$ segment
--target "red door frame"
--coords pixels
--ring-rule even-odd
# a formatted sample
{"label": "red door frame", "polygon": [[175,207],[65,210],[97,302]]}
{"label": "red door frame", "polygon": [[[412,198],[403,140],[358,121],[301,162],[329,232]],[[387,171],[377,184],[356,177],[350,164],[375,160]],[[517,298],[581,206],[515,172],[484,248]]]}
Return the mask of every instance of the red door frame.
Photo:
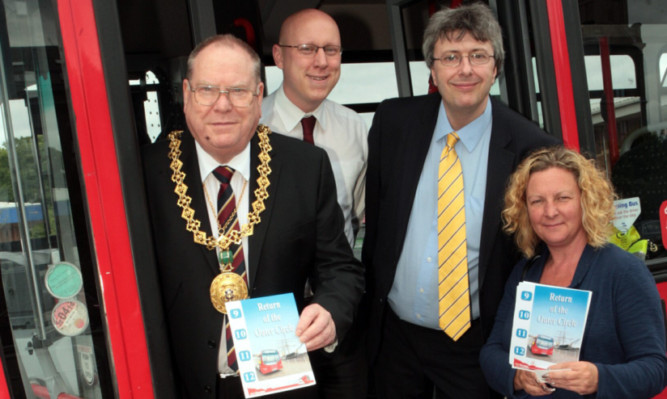
{"label": "red door frame", "polygon": [[579,138],[572,86],[572,73],[570,67],[570,62],[564,18],[562,0],[546,0],[547,9],[552,47],[552,52],[554,63],[555,76],[560,114],[563,142],[566,147],[579,151]]}
{"label": "red door frame", "polygon": [[5,368],[4,363],[3,361],[1,365],[0,363],[0,398],[10,398],[10,395],[8,386],[7,381],[7,377],[5,374]]}
{"label": "red door frame", "polygon": [[92,233],[97,264],[111,355],[113,359],[112,370],[120,398],[154,398],[154,394],[145,331],[126,220],[126,210],[123,198],[108,101],[105,77],[102,65],[97,27],[92,0],[58,0],[58,11],[73,111],[76,122],[76,140],[78,145],[90,226]]}

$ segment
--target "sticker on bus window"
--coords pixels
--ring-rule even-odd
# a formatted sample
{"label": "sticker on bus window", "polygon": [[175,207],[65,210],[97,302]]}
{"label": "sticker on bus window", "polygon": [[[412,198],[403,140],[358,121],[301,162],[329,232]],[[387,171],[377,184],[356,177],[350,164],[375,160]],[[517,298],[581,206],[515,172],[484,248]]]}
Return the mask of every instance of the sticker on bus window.
{"label": "sticker on bus window", "polygon": [[82,333],[88,326],[89,321],[86,306],[81,302],[77,300],[60,301],[53,309],[51,318],[54,328],[63,335],[70,336],[76,336]]}
{"label": "sticker on bus window", "polygon": [[641,212],[641,207],[639,197],[633,197],[631,198],[621,199],[614,201],[615,209],[615,216],[613,220],[613,224],[618,230],[624,234],[628,232],[640,214]]}
{"label": "sticker on bus window", "polygon": [[76,296],[80,291],[82,287],[82,276],[80,271],[74,264],[66,262],[59,262],[50,267],[47,272],[45,278],[45,284],[49,293],[56,298],[61,299],[67,299]]}

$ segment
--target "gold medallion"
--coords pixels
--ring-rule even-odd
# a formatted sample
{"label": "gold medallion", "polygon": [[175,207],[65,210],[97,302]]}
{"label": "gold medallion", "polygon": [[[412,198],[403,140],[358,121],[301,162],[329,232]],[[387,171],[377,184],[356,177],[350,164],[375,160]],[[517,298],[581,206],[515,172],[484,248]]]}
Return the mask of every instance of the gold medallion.
{"label": "gold medallion", "polygon": [[212,282],[210,288],[210,295],[211,301],[216,310],[224,314],[227,314],[225,304],[230,301],[248,299],[248,289],[246,284],[242,277],[238,274],[233,272],[223,272],[216,276]]}

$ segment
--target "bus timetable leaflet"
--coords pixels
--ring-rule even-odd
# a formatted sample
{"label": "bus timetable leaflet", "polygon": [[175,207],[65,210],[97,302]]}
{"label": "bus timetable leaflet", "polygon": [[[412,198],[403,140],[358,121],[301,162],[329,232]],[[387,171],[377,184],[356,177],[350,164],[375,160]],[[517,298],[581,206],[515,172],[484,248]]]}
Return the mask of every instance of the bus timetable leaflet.
{"label": "bus timetable leaflet", "polygon": [[315,380],[306,348],[295,335],[295,331],[299,316],[293,294],[284,294],[229,302],[226,304],[236,352],[237,360],[245,397],[252,398],[283,391],[287,391],[314,385]]}
{"label": "bus timetable leaflet", "polygon": [[515,368],[531,370],[543,370],[554,364],[559,363],[578,360],[590,303],[592,292],[588,291],[547,285],[523,281],[518,284],[517,289],[509,359],[509,363]]}

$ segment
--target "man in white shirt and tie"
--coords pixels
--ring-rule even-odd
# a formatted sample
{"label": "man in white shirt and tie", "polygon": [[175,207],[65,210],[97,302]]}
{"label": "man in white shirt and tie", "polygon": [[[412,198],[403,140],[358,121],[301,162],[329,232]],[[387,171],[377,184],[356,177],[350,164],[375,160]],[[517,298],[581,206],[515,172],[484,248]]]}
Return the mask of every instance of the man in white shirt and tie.
{"label": "man in white shirt and tie", "polygon": [[[318,9],[304,9],[288,17],[282,24],[278,43],[273,46],[273,56],[276,66],[283,71],[283,84],[263,100],[261,123],[268,125],[273,131],[308,142],[324,149],[329,157],[336,181],[337,198],[345,220],[345,233],[350,245],[354,248],[354,240],[364,213],[365,178],[367,157],[367,128],[362,118],[354,111],[326,98],[338,82],[340,75],[342,47],[338,26],[332,17]],[[356,328],[333,354],[311,353],[311,357],[316,357],[313,363],[320,396],[324,398],[366,398],[367,375],[362,333]]]}
{"label": "man in white shirt and tie", "polygon": [[367,128],[362,118],[354,111],[326,98],[338,82],[340,75],[342,49],[337,23],[328,14],[315,9],[306,9],[289,16],[282,25],[278,43],[273,46],[274,63],[283,71],[283,84],[263,100],[261,122],[269,126],[273,131],[307,141],[301,120],[313,116],[315,120],[312,136],[315,145],[324,149],[329,156],[337,184],[337,197],[345,218],[345,233],[353,248],[358,224],[363,219],[366,162],[367,158]]}

